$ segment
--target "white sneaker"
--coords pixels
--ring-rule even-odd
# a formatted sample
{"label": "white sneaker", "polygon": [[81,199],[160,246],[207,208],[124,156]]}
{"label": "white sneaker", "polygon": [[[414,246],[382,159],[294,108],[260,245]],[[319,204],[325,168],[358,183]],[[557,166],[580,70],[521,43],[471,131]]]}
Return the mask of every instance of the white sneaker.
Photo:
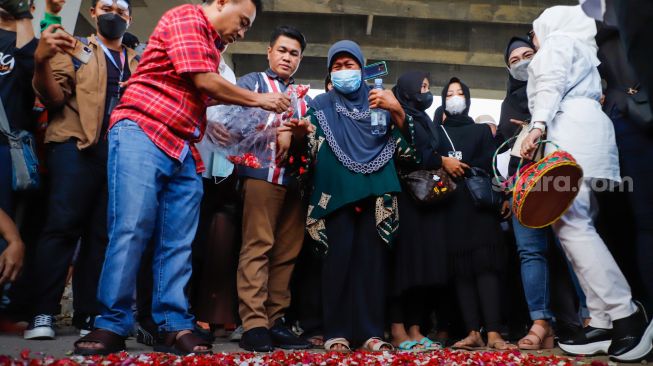
{"label": "white sneaker", "polygon": [[54,321],[54,317],[51,315],[42,314],[35,316],[24,333],[24,339],[29,340],[51,340],[55,339],[55,333],[53,325]]}

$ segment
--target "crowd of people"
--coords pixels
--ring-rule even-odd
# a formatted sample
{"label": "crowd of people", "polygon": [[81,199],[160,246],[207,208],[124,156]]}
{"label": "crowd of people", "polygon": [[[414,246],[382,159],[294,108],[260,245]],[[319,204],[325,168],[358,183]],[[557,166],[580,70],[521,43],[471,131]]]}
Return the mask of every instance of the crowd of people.
{"label": "crowd of people", "polygon": [[[159,21],[142,53],[135,50],[139,42],[126,31],[133,20],[130,0],[93,0],[90,14],[97,31],[87,37],[72,37],[62,28],[60,15],[66,0],[47,0],[39,39],[32,30],[33,1],[0,0],[0,224],[0,310],[4,332],[11,322],[28,321],[23,338],[33,340],[53,339],[64,288],[72,277],[74,324],[81,332],[74,351],[82,356],[123,351],[130,336],[160,352],[210,353],[214,337],[231,336],[246,351],[323,348],[329,351],[420,351],[450,346],[457,349],[538,350],[558,347],[573,355],[607,354],[623,362],[644,359],[653,348],[653,324],[646,313],[653,305],[653,197],[647,188],[653,183],[653,131],[647,89],[651,66],[643,67],[634,48],[638,39],[607,19],[625,14],[611,2],[597,13],[594,2],[548,8],[534,21],[531,33],[509,39],[506,49],[507,91],[498,124],[491,116],[470,117],[473,90],[457,76],[442,81],[441,105],[432,116],[426,112],[434,103],[429,72],[414,70],[401,75],[392,89],[378,89],[366,84],[366,58],[360,46],[352,40],[336,41],[327,52],[325,93],[298,101],[299,118],[290,119],[277,128],[273,164],[262,168],[234,164],[217,148],[233,141],[229,131],[219,122],[218,104],[256,107],[282,115],[289,109],[304,51],[310,45],[300,30],[287,24],[272,30],[267,54],[269,63],[256,72],[237,77],[221,57],[229,45],[244,37],[262,10],[261,0],[208,0],[200,5],[183,5],[167,11]],[[516,176],[523,161],[536,161],[541,140],[551,140],[574,157],[584,171],[577,195],[566,212],[553,225],[532,229],[511,213],[512,194],[499,192],[491,204],[479,204],[467,179],[494,171],[494,154],[509,151],[508,177]],[[444,182],[441,200],[422,202],[411,190],[407,177],[419,171]],[[19,171],[33,150],[39,171]],[[382,117],[389,128],[380,134],[371,123]],[[624,176],[631,182],[628,192],[618,192]],[[597,192],[598,182],[607,182],[608,192]]]}

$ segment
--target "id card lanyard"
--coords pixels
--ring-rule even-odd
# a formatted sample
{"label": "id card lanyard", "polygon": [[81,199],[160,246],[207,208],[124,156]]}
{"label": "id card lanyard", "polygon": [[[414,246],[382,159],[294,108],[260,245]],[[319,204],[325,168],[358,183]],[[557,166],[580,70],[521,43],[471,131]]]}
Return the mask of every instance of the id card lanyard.
{"label": "id card lanyard", "polygon": [[449,151],[448,154],[450,158],[454,158],[460,161],[462,161],[462,153],[461,151],[457,151],[444,126],[440,125],[440,126],[444,132],[451,146],[453,151]]}
{"label": "id card lanyard", "polygon": [[[119,82],[123,82],[124,71],[126,64],[126,55],[127,51],[123,46],[123,50],[120,54],[121,68],[118,64],[113,55],[109,50],[102,42],[99,38],[96,38],[102,49],[116,69],[120,72]],[[119,87],[120,90],[120,84]]]}

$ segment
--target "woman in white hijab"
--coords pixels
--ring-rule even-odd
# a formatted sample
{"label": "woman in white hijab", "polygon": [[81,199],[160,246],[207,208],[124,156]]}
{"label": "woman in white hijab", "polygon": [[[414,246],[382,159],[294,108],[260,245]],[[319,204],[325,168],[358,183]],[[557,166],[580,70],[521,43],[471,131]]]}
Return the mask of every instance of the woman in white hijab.
{"label": "woman in white hijab", "polygon": [[571,207],[553,227],[586,295],[591,317],[590,325],[572,339],[560,342],[559,346],[568,353],[589,355],[604,352],[619,361],[635,361],[644,357],[652,350],[653,326],[648,325],[644,308],[633,302],[629,285],[595,228],[593,221],[597,208],[592,187],[598,179],[621,183],[617,150],[612,122],[602,111],[599,101],[601,94],[601,81],[597,68],[596,23],[584,14],[579,6],[557,6],[548,9],[533,23],[534,31],[533,42],[538,50],[529,67],[529,80],[527,91],[532,119],[530,135],[522,144],[522,157],[531,157],[536,148],[536,144],[544,134],[574,156],[583,169],[584,177],[577,197]]}

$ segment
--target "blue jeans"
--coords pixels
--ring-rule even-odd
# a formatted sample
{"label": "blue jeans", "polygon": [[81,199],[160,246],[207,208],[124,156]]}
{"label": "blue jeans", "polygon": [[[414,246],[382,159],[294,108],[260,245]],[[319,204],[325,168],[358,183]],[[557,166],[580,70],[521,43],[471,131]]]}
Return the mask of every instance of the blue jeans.
{"label": "blue jeans", "polygon": [[203,190],[201,176],[196,173],[195,161],[189,152],[182,163],[168,156],[153,143],[135,122],[123,119],[109,131],[108,185],[109,189],[108,224],[109,242],[98,291],[98,298],[101,305],[101,314],[94,325],[126,337],[131,331],[134,324],[132,309],[138,271],[142,254],[151,240],[154,247],[152,315],[161,332],[172,332],[193,329],[195,321],[189,311],[188,299],[184,291],[191,275],[191,247],[199,219],[199,208]]}
{"label": "blue jeans", "polygon": [[512,216],[513,226],[518,252],[521,262],[521,271],[522,281],[531,319],[534,320],[551,320],[554,316],[550,309],[550,284],[549,267],[547,257],[548,249],[548,245],[547,229],[533,229],[525,227],[520,223],[515,215]]}

